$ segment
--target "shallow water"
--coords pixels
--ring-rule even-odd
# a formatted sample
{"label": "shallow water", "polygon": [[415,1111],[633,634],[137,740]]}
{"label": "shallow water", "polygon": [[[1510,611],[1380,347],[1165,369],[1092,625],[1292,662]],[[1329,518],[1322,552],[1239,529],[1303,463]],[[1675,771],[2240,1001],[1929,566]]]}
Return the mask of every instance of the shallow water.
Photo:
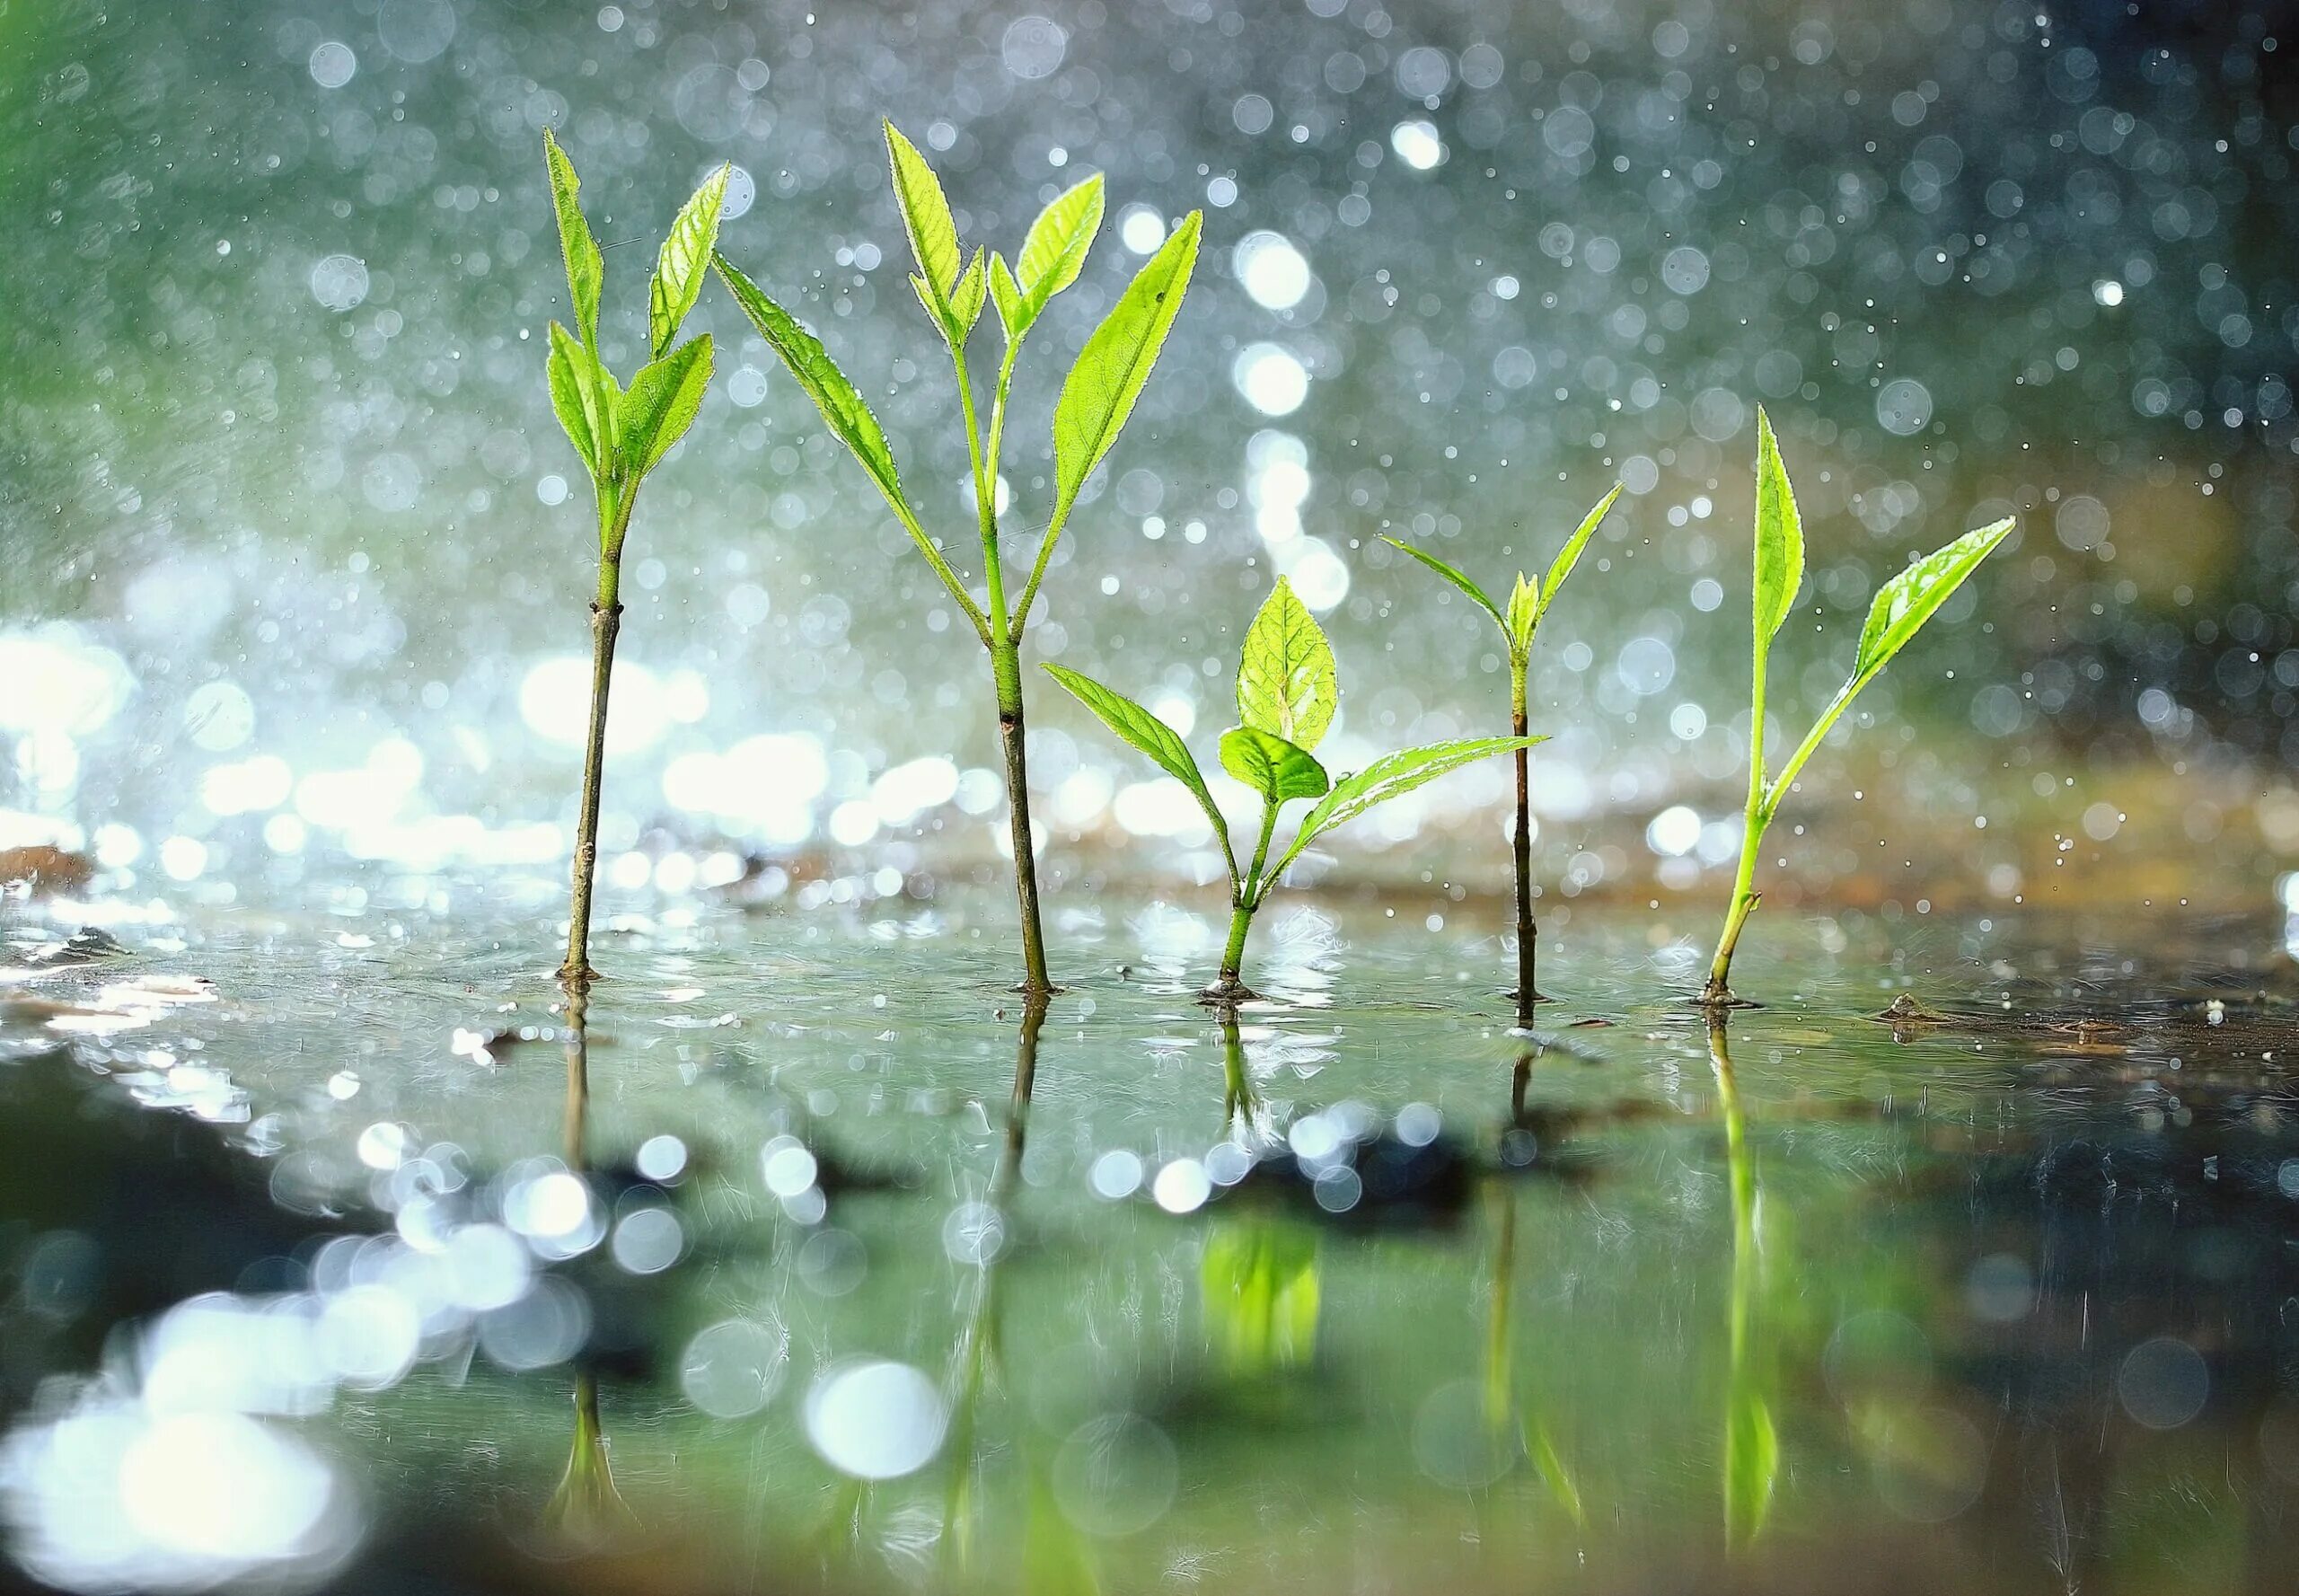
{"label": "shallow water", "polygon": [[1735,977],[1766,1003],[1714,1034],[1686,1006],[1708,926],[1615,911],[1559,916],[1546,941],[1538,1036],[1510,1032],[1498,907],[1302,909],[1256,931],[1263,990],[1230,1034],[1195,1001],[1217,929],[1185,910],[1069,914],[1056,939],[1067,980],[1030,1045],[997,901],[877,919],[710,907],[617,922],[579,1044],[548,976],[551,908],[478,910],[450,887],[351,883],[300,908],[117,920],[120,956],[55,963],[69,918],[15,921],[0,988],[0,1519],[16,1566],[69,1590],[175,1587],[227,1580],[403,1588],[1150,1590],[1246,1583],[1268,1590],[2274,1589],[2299,1503],[2297,1100],[2285,1082],[2299,1006],[2277,923],[1759,917]]}

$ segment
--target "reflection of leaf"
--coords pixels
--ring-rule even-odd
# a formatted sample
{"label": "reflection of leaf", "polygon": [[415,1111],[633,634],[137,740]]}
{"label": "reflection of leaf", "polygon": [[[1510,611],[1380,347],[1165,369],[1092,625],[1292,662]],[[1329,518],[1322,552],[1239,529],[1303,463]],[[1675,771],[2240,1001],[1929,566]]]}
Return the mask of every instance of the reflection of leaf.
{"label": "reflection of leaf", "polygon": [[1585,1526],[1586,1517],[1582,1498],[1571,1473],[1561,1456],[1546,1426],[1536,1419],[1526,1424],[1520,1436],[1521,1443],[1540,1473],[1554,1499],[1577,1526]]}
{"label": "reflection of leaf", "polygon": [[618,1491],[612,1476],[605,1440],[599,1422],[595,1383],[585,1375],[576,1391],[577,1423],[573,1446],[567,1469],[542,1517],[544,1533],[569,1549],[590,1551],[612,1543],[637,1528],[637,1519]]}
{"label": "reflection of leaf", "polygon": [[1048,1477],[1033,1472],[1024,1536],[1020,1590],[1024,1596],[1088,1596],[1101,1588],[1087,1538],[1061,1510]]}
{"label": "reflection of leaf", "polygon": [[1741,1389],[1732,1391],[1729,1407],[1725,1455],[1727,1535],[1730,1543],[1737,1548],[1750,1544],[1761,1531],[1770,1511],[1779,1467],[1779,1450],[1776,1432],[1768,1403],[1754,1389]]}
{"label": "reflection of leaf", "polygon": [[1233,1374],[1254,1378],[1306,1363],[1314,1353],[1320,1294],[1315,1234],[1290,1224],[1256,1222],[1218,1229],[1207,1239],[1200,1269],[1207,1332],[1218,1360]]}

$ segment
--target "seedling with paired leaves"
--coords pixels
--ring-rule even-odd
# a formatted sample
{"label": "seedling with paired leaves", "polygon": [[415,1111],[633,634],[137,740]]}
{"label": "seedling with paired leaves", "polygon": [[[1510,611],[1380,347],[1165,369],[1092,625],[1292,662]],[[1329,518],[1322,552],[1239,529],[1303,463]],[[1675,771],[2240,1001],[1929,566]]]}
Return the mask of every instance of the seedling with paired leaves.
{"label": "seedling with paired leaves", "polygon": [[[1254,995],[1240,979],[1244,948],[1253,916],[1292,862],[1323,834],[1464,764],[1543,740],[1526,736],[1451,741],[1392,753],[1335,782],[1312,753],[1333,722],[1338,701],[1337,672],[1328,639],[1284,578],[1281,578],[1247,630],[1235,686],[1241,724],[1225,732],[1219,742],[1222,767],[1263,798],[1262,816],[1249,867],[1240,869],[1226,818],[1183,739],[1144,706],[1076,672],[1048,664],[1044,668],[1122,739],[1144,754],[1192,792],[1207,816],[1229,868],[1232,918],[1218,980],[1202,993],[1206,1001],[1223,1005]],[[1275,823],[1284,803],[1317,799],[1282,854],[1269,863]]]}
{"label": "seedling with paired leaves", "polygon": [[[1027,993],[1049,993],[1029,816],[1020,651],[1026,623],[1053,552],[1092,473],[1112,448],[1144,386],[1182,303],[1198,251],[1202,216],[1191,212],[1141,269],[1086,344],[1061,391],[1053,414],[1054,497],[1050,522],[1019,598],[1009,604],[996,502],[1009,390],[1018,351],[1053,297],[1078,279],[1104,215],[1103,179],[1092,176],[1053,199],[1031,225],[1015,264],[978,248],[967,260],[938,179],[916,148],[889,121],[885,128],[893,184],[919,269],[911,284],[951,357],[972,470],[987,602],[978,603],[923,527],[904,490],[894,455],[867,401],[818,340],[721,253],[718,270],[754,326],[815,403],[830,429],[858,458],[990,655],[1004,754]],[[1005,338],[984,440],[967,361],[968,341],[986,304],[994,308]]]}
{"label": "seedling with paired leaves", "polygon": [[2010,516],[1965,534],[1903,569],[1879,587],[1863,627],[1851,675],[1768,785],[1764,754],[1766,666],[1770,647],[1793,607],[1803,577],[1803,538],[1799,512],[1772,426],[1759,406],[1756,513],[1750,772],[1739,870],[1724,926],[1699,1003],[1727,1008],[1739,1002],[1729,987],[1730,966],[1740,930],[1761,897],[1752,884],[1762,836],[1806,763],[1854,700],[2015,527]]}
{"label": "seedling with paired leaves", "polygon": [[[1486,613],[1501,629],[1507,646],[1511,683],[1511,733],[1518,737],[1527,735],[1528,720],[1528,683],[1530,651],[1538,625],[1596,530],[1625,489],[1617,485],[1584,517],[1545,576],[1536,581],[1519,571],[1505,609],[1459,569],[1423,550],[1391,537],[1384,540],[1450,582]],[[1537,927],[1533,915],[1530,865],[1529,754],[1522,747],[1515,753],[1516,807],[1512,841],[1518,928],[1518,1022],[1520,1028],[1531,1028],[1535,1003],[1544,1001],[1536,983]]]}
{"label": "seedling with paired leaves", "polygon": [[572,986],[591,979],[587,948],[612,665],[621,612],[619,597],[620,564],[636,498],[643,481],[691,427],[701,403],[712,369],[712,344],[708,333],[677,344],[677,331],[700,295],[715,246],[729,172],[723,165],[685,202],[660,251],[648,294],[648,361],[623,390],[601,357],[598,330],[603,276],[603,258],[579,205],[577,172],[548,129],[544,135],[547,168],[566,267],[576,331],[553,320],[549,328],[548,383],[554,410],[591,479],[597,516],[599,555],[596,595],[593,604],[594,673],[583,785],[573,869],[569,938],[561,978]]}

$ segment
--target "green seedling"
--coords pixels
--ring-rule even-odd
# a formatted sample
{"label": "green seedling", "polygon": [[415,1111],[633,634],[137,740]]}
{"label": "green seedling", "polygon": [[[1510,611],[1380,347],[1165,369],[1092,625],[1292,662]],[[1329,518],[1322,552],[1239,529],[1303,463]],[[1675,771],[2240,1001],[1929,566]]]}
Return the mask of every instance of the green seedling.
{"label": "green seedling", "polygon": [[1884,583],[1874,596],[1861,634],[1851,675],[1768,785],[1764,752],[1766,663],[1772,643],[1794,605],[1803,576],[1803,542],[1800,516],[1771,423],[1759,406],[1756,514],[1750,769],[1742,845],[1733,895],[1707,980],[1696,1001],[1715,1008],[1738,1004],[1729,984],[1730,966],[1740,931],[1761,897],[1752,884],[1762,836],[1808,760],[1855,698],[1952,595],[2017,524],[2009,516],[1966,534],[1910,565]]}
{"label": "green seedling", "polygon": [[[905,493],[892,450],[861,394],[817,339],[721,253],[717,267],[744,313],[815,402],[829,428],[853,453],[990,654],[1005,764],[1027,993],[1043,995],[1054,990],[1047,974],[1029,816],[1020,650],[1028,618],[1053,552],[1092,473],[1112,447],[1144,387],[1181,304],[1197,256],[1201,214],[1187,216],[1132,280],[1086,344],[1060,392],[1053,416],[1054,494],[1050,521],[1017,601],[1009,604],[996,502],[1009,395],[1018,351],[1053,298],[1078,278],[1104,215],[1103,179],[1092,176],[1053,199],[1032,224],[1015,264],[978,249],[965,260],[941,184],[919,151],[889,122],[885,128],[894,186],[919,269],[912,286],[951,357],[972,469],[986,601],[978,604],[922,525]],[[985,304],[993,306],[1004,335],[1004,352],[993,384],[985,443],[965,351]]]}
{"label": "green seedling", "polygon": [[[1545,576],[1535,581],[1519,570],[1505,609],[1460,570],[1423,550],[1391,537],[1384,540],[1450,582],[1486,613],[1501,629],[1507,647],[1511,684],[1511,733],[1520,737],[1528,734],[1529,657],[1537,626],[1597,529],[1625,489],[1617,483],[1579,525]],[[1529,754],[1521,748],[1515,753],[1516,807],[1512,839],[1518,935],[1518,1022],[1520,1028],[1531,1028],[1534,1004],[1546,1000],[1538,992],[1536,981],[1537,930],[1533,913],[1530,861]]]}
{"label": "green seedling", "polygon": [[[1202,994],[1210,1002],[1225,1005],[1254,995],[1240,979],[1243,953],[1253,916],[1293,861],[1324,833],[1465,764],[1543,740],[1526,736],[1453,741],[1392,753],[1334,782],[1312,753],[1334,720],[1338,700],[1337,675],[1329,640],[1282,577],[1246,631],[1235,695],[1242,724],[1225,732],[1219,744],[1222,767],[1261,796],[1264,808],[1250,867],[1240,870],[1225,817],[1183,739],[1143,706],[1076,672],[1048,664],[1045,670],[1116,734],[1185,786],[1208,816],[1229,870],[1232,917],[1219,979]],[[1282,855],[1269,864],[1275,822],[1282,805],[1298,799],[1317,799]]]}
{"label": "green seedling", "polygon": [[598,583],[593,605],[594,672],[585,767],[573,870],[568,945],[560,976],[571,987],[592,979],[587,953],[612,664],[621,620],[620,565],[631,515],[641,483],[692,425],[712,371],[712,344],[708,333],[676,344],[678,329],[700,296],[715,245],[730,169],[723,166],[704,181],[679,213],[660,251],[648,295],[648,361],[623,390],[601,357],[598,331],[603,274],[602,255],[578,203],[579,181],[569,160],[547,129],[545,153],[577,331],[554,320],[550,325],[547,375],[552,407],[592,481],[599,538]]}

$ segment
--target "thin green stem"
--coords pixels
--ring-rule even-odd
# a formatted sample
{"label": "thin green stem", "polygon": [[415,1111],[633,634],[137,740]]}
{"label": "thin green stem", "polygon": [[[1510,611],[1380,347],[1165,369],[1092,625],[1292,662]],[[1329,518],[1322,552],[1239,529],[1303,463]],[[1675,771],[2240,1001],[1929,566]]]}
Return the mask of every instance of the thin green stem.
{"label": "thin green stem", "polygon": [[595,974],[587,961],[587,940],[595,877],[597,829],[602,797],[605,739],[613,656],[622,611],[619,600],[619,561],[636,493],[609,481],[596,485],[602,552],[592,617],[594,639],[593,678],[583,780],[571,875],[569,933],[567,955],[560,971],[561,981],[572,989],[588,982]]}
{"label": "thin green stem", "polygon": [[1758,627],[1754,633],[1748,789],[1744,817],[1744,834],[1733,894],[1708,977],[1697,1001],[1710,1006],[1729,1006],[1735,1001],[1729,986],[1729,968],[1740,932],[1760,896],[1753,889],[1753,878],[1760,841],[1770,816],[1765,777],[1764,743],[1766,707],[1766,677],[1769,640]]}
{"label": "thin green stem", "polygon": [[968,621],[985,647],[991,646],[992,635],[987,617],[935,543],[925,532],[910,507],[898,498],[888,495],[888,501],[905,530]]}
{"label": "thin green stem", "polygon": [[1018,640],[1047,569],[1052,552],[1067,523],[1073,502],[1065,498],[1057,504],[1053,516],[1043,539],[1031,572],[1013,614],[1012,624],[1013,636]]}
{"label": "thin green stem", "polygon": [[1000,557],[995,500],[996,462],[992,454],[985,452],[966,359],[962,347],[953,343],[951,353],[971,460],[977,508],[977,519],[984,562],[991,647],[1009,634],[1002,564]]}
{"label": "thin green stem", "polygon": [[1232,872],[1232,919],[1218,980],[1202,995],[1216,1001],[1229,1001],[1253,995],[1241,980],[1242,956],[1252,919],[1270,885],[1263,876],[1272,842],[1278,802],[1265,798],[1258,837],[1250,869],[1241,879]]}
{"label": "thin green stem", "polygon": [[1026,970],[1022,991],[1036,999],[1057,991],[1048,974],[1040,914],[1040,901],[1028,801],[1026,727],[1017,646],[1001,634],[991,644],[1000,727],[1004,752],[1017,902]]}
{"label": "thin green stem", "polygon": [[1766,802],[1767,815],[1776,812],[1798,774],[1850,703],[1865,680],[1854,678],[1833,697],[1802,742],[1791,755],[1767,789]]}

